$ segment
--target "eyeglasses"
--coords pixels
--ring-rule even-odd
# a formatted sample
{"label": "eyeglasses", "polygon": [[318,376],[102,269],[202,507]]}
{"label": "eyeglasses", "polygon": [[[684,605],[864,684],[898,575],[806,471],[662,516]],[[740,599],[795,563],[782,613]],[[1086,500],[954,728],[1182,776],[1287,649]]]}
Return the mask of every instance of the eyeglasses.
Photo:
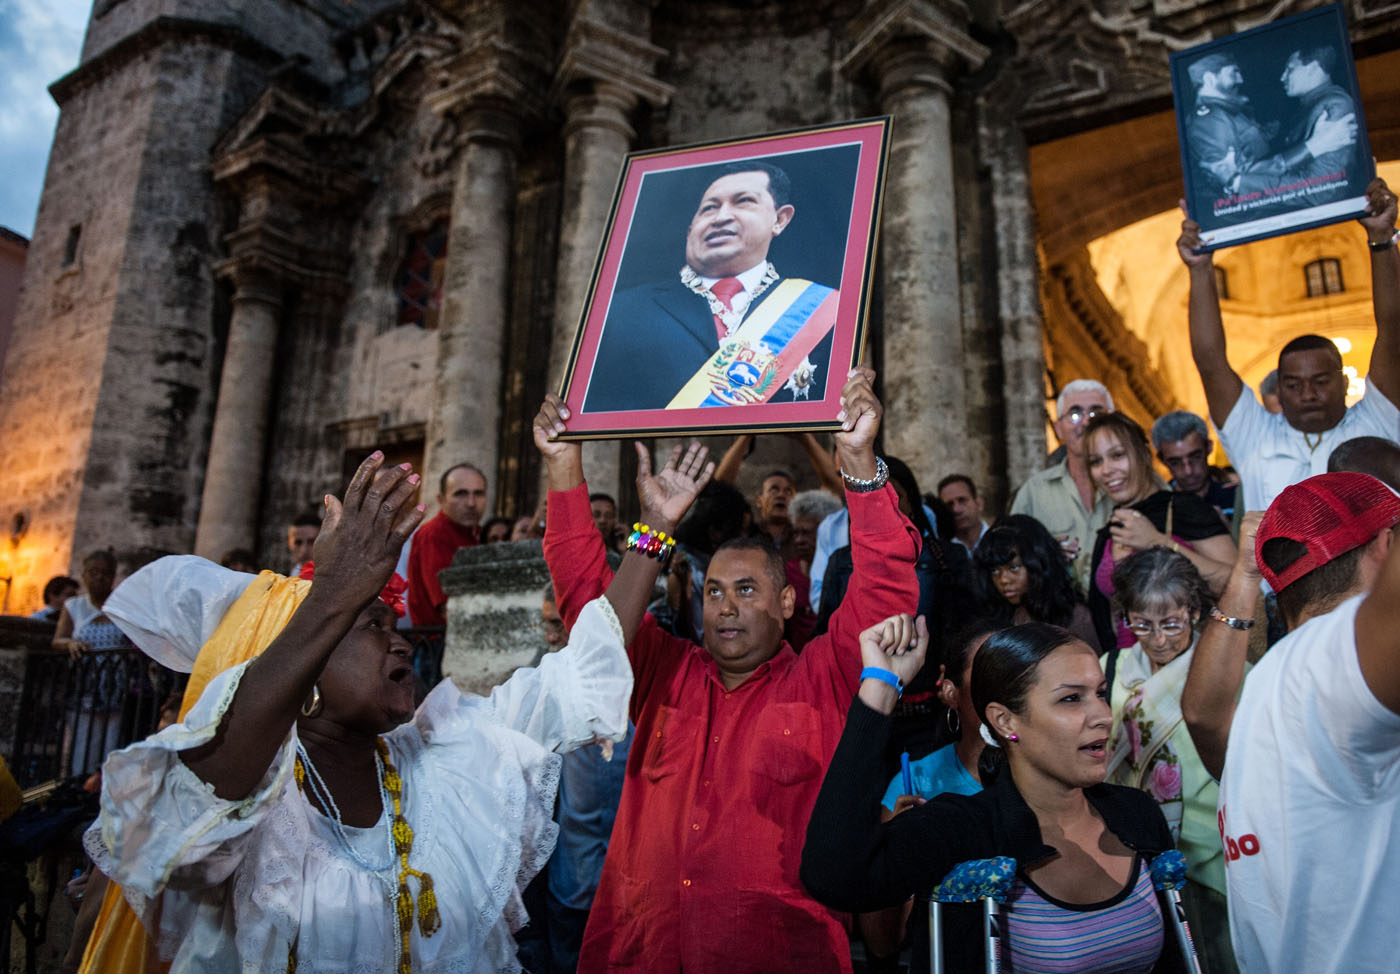
{"label": "eyeglasses", "polygon": [[1073,406],[1066,412],[1065,416],[1072,425],[1077,425],[1105,414],[1109,411],[1105,406],[1093,405],[1086,408],[1078,406]]}
{"label": "eyeglasses", "polygon": [[1189,628],[1188,624],[1178,620],[1168,619],[1159,624],[1140,622],[1127,624],[1132,633],[1140,638],[1147,638],[1157,633],[1167,638],[1176,637]]}

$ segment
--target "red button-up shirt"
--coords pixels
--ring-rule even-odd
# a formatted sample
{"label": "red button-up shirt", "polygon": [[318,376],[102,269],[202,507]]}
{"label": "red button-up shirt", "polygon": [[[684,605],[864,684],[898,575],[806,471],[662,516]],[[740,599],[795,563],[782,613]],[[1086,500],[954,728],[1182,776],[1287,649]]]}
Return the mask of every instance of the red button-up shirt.
{"label": "red button-up shirt", "polygon": [[407,601],[410,618],[415,626],[445,626],[446,595],[438,579],[438,573],[449,565],[457,549],[479,544],[479,529],[475,527],[464,527],[451,520],[445,513],[440,512],[422,525],[412,536],[408,566],[408,584]]}
{"label": "red button-up shirt", "polygon": [[[808,819],[859,681],[858,632],[897,612],[915,612],[919,593],[913,566],[920,550],[917,532],[898,510],[896,494],[889,488],[849,497],[854,566],[850,588],[826,635],[814,638],[799,657],[785,642],[776,655],[730,692],[707,650],[663,632],[648,615],[628,648],[636,679],[630,712],[636,728],[612,839],[584,938],[578,970],[734,974],[791,971],[813,974],[851,971],[844,917],[816,903],[799,884],[798,871]],[[563,618],[569,625],[586,603],[602,593],[612,577],[591,515],[586,486],[549,496],[545,550]]]}

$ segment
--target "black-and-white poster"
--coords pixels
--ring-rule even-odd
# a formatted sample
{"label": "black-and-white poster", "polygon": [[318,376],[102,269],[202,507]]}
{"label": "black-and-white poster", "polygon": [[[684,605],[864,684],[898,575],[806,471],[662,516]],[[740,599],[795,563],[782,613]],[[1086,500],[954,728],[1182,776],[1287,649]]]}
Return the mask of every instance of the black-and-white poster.
{"label": "black-and-white poster", "polygon": [[1340,4],[1334,4],[1172,54],[1171,69],[1188,213],[1201,226],[1204,249],[1211,250],[1357,217],[1365,212],[1365,189],[1374,172],[1349,39]]}

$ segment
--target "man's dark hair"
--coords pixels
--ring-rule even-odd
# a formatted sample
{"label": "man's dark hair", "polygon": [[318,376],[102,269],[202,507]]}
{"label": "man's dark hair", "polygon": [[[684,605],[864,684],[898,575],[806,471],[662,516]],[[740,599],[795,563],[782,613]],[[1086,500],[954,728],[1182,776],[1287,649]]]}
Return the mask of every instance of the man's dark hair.
{"label": "man's dark hair", "polygon": [[690,510],[677,527],[674,534],[678,542],[686,547],[704,554],[711,554],[719,544],[743,534],[746,516],[751,513],[748,502],[740,491],[730,484],[711,480],[697,496]]}
{"label": "man's dark hair", "polygon": [[1319,350],[1328,350],[1335,357],[1339,370],[1342,364],[1341,354],[1337,347],[1331,340],[1317,334],[1305,334],[1292,339],[1280,350],[1278,359],[1279,371],[1282,372],[1284,357],[1292,353]]}
{"label": "man's dark hair", "polygon": [[118,566],[118,561],[114,551],[111,548],[95,550],[87,554],[83,560],[82,564],[85,568],[89,563],[97,562],[101,562],[106,564],[115,570]]}
{"label": "man's dark hair", "polygon": [[589,494],[589,504],[600,501],[605,501],[613,505],[614,509],[618,508],[616,501],[610,494],[600,492]]}
{"label": "man's dark hair", "polygon": [[1293,53],[1298,57],[1300,64],[1305,66],[1315,61],[1331,79],[1337,62],[1337,51],[1333,46],[1322,45],[1298,50]]}
{"label": "man's dark hair", "polygon": [[42,591],[42,599],[46,604],[56,594],[65,587],[79,588],[80,584],[77,580],[65,575],[60,575],[52,578],[46,583]]}
{"label": "man's dark hair", "polygon": [[765,571],[779,592],[787,585],[785,566],[781,553],[769,540],[753,537],[736,537],[726,541],[719,545],[715,551],[714,556],[726,551],[761,551],[765,557]]}
{"label": "man's dark hair", "polygon": [[788,480],[795,487],[797,482],[795,477],[786,470],[780,468],[769,471],[761,480],[760,485],[773,477],[782,477]]}
{"label": "man's dark hair", "polygon": [[1386,438],[1374,436],[1363,436],[1348,440],[1337,446],[1329,457],[1327,471],[1331,473],[1347,471],[1367,474],[1380,480],[1393,490],[1400,492],[1400,445]]}
{"label": "man's dark hair", "polygon": [[973,499],[977,498],[977,489],[974,482],[971,477],[965,474],[957,473],[953,473],[941,479],[937,484],[936,493],[941,496],[942,491],[947,487],[956,483],[963,483],[967,485],[970,494]]}
{"label": "man's dark hair", "polygon": [[246,565],[255,566],[257,562],[256,555],[250,550],[246,548],[234,548],[227,551],[220,560],[221,567],[231,568],[235,565]]}
{"label": "man's dark hair", "polygon": [[768,176],[769,190],[776,209],[792,203],[792,191],[790,179],[782,169],[770,163],[758,161],[737,161],[723,166],[711,182],[728,175],[759,171],[763,172]]}
{"label": "man's dark hair", "polygon": [[1236,59],[1226,54],[1217,52],[1206,55],[1192,62],[1187,68],[1188,77],[1193,85],[1199,88],[1203,82],[1206,73],[1217,74],[1224,68],[1232,65],[1237,67],[1238,63]]}
{"label": "man's dark hair", "polygon": [[290,526],[294,528],[303,527],[315,527],[319,529],[322,523],[320,516],[314,510],[306,510],[294,517]]}
{"label": "man's dark hair", "polygon": [[476,473],[485,481],[487,480],[486,475],[479,468],[472,464],[466,462],[462,462],[453,465],[443,472],[440,478],[439,491],[440,496],[446,494],[447,481],[450,474],[460,469],[470,470]]}
{"label": "man's dark hair", "polygon": [[[1315,613],[1329,611],[1341,602],[1354,583],[1359,562],[1368,545],[1361,545],[1312,570],[1276,593],[1278,607],[1291,628],[1306,610],[1311,610]],[[1307,553],[1307,545],[1292,539],[1279,537],[1266,540],[1260,549],[1260,558],[1268,568],[1276,574],[1281,573]]]}

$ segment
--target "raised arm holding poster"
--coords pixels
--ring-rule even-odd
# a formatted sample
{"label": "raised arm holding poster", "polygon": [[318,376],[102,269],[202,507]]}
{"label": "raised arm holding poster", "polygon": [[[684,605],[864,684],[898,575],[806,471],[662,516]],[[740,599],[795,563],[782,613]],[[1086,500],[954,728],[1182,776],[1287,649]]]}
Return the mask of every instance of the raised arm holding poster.
{"label": "raised arm holding poster", "polygon": [[763,137],[630,155],[625,165],[560,395],[573,413],[568,435],[578,438],[623,436],[649,432],[756,431],[836,429],[840,390],[861,348],[889,121],[882,118]]}
{"label": "raised arm holding poster", "polygon": [[1365,188],[1374,175],[1350,43],[1340,5],[1333,4],[1172,54],[1171,69],[1188,213],[1200,225],[1204,251],[1356,218],[1366,212]]}

